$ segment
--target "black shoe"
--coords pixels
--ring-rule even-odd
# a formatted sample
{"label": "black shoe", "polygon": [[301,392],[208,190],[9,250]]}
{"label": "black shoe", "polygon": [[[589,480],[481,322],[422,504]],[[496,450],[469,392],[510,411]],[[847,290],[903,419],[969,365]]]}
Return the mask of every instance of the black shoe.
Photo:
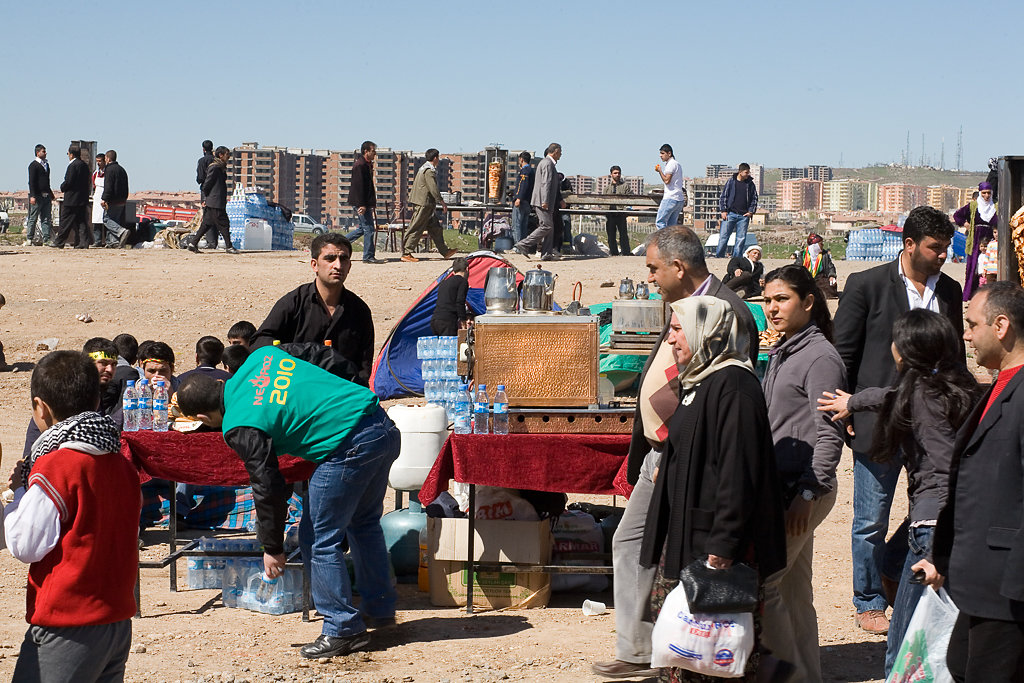
{"label": "black shoe", "polygon": [[364,632],[350,636],[330,636],[322,634],[313,642],[302,647],[299,652],[305,659],[316,659],[347,655],[364,649],[370,644],[370,637],[368,632]]}
{"label": "black shoe", "polygon": [[527,250],[517,244],[512,246],[512,250],[518,254],[527,258],[528,259],[531,257]]}
{"label": "black shoe", "polygon": [[200,251],[197,245],[193,243],[192,243],[187,246],[188,250],[192,252],[197,254],[201,252]]}
{"label": "black shoe", "polygon": [[131,232],[127,229],[125,229],[119,239],[117,244],[118,248],[124,248],[127,244],[131,236]]}
{"label": "black shoe", "polygon": [[396,619],[394,616],[388,617],[373,617],[362,613],[362,618],[368,629],[374,630],[378,630],[393,627],[397,625]]}
{"label": "black shoe", "polygon": [[65,245],[61,244],[55,244],[51,242],[46,242],[45,246],[58,249],[63,249]]}
{"label": "black shoe", "polygon": [[233,247],[228,247],[226,248],[225,249],[225,253],[230,254],[239,254],[239,250]]}
{"label": "black shoe", "polygon": [[561,260],[561,255],[556,252],[552,252],[545,254],[541,257],[541,261],[554,261]]}

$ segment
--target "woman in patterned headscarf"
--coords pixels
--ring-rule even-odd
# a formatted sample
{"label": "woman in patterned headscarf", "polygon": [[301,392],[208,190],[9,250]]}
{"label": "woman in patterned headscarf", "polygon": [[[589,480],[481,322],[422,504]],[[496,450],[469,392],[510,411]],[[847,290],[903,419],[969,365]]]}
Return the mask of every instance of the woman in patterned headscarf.
{"label": "woman in patterned headscarf", "polygon": [[968,301],[978,286],[978,275],[977,265],[982,243],[993,238],[997,231],[998,216],[996,203],[993,199],[993,188],[987,181],[979,184],[979,197],[954,212],[953,222],[960,227],[966,227],[966,272],[963,290],[963,300]]}
{"label": "woman in patterned headscarf", "polygon": [[[697,559],[721,570],[741,561],[758,569],[762,580],[786,566],[782,500],[773,453],[773,443],[764,396],[749,360],[748,338],[740,332],[732,305],[716,297],[700,296],[674,301],[669,338],[675,349],[681,395],[680,405],[669,422],[669,434],[655,480],[641,551],[641,564],[659,568],[652,597],[652,612],[659,612],[666,596],[678,582],[679,571]],[[706,681],[719,680],[677,669],[664,669],[662,681]],[[760,662],[756,647],[742,680],[753,680]],[[760,628],[760,606],[755,612],[755,634]]]}
{"label": "woman in patterned headscarf", "polygon": [[822,294],[827,298],[834,298],[838,297],[837,284],[837,271],[828,249],[825,249],[823,238],[814,232],[808,235],[806,246],[795,251],[792,258],[798,263],[803,265],[810,273]]}

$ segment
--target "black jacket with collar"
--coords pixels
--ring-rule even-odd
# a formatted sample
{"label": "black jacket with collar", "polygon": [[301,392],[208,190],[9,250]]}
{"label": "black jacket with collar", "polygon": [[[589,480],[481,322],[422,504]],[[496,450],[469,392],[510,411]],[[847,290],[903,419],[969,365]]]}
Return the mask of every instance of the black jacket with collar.
{"label": "black jacket with collar", "polygon": [[48,167],[44,168],[42,164],[36,159],[31,162],[28,168],[28,190],[29,196],[37,199],[42,198],[52,198],[53,193],[50,184],[50,172]]}
{"label": "black jacket with collar", "polygon": [[72,159],[67,168],[64,180],[59,189],[64,193],[63,204],[68,207],[84,206],[89,202],[92,186],[91,175],[88,165],[80,159]]}
{"label": "black jacket with collar", "polygon": [[129,189],[128,176],[125,170],[115,160],[107,164],[104,170],[104,190],[102,194],[102,200],[110,204],[117,205],[126,203],[129,195]]}
{"label": "black jacket with collar", "polygon": [[207,207],[218,209],[225,209],[227,200],[226,181],[226,164],[216,161],[208,166],[202,189]]}
{"label": "black jacket with collar", "polygon": [[[709,285],[705,293],[708,296],[714,296],[730,303],[739,319],[741,329],[746,328],[752,356],[755,360],[759,343],[757,326],[751,313],[745,302],[733,291],[727,287],[716,277],[711,274]],[[645,435],[639,403],[634,414],[633,429],[628,455],[627,480],[631,485],[637,482],[644,459],[652,448]],[[665,326],[645,364],[640,377],[640,386],[642,386],[650,365],[659,347],[667,336],[669,329],[669,322]]]}
{"label": "black jacket with collar", "polygon": [[940,573],[948,578],[946,586],[956,606],[970,616],[1024,623],[1024,464],[1024,370],[1012,378],[986,412],[991,390],[984,395],[957,434],[949,480],[949,491],[946,504],[939,516],[933,543],[933,561]]}
{"label": "black jacket with collar", "polygon": [[[899,274],[899,257],[893,261],[850,276],[846,283],[834,320],[834,333],[835,345],[846,367],[849,392],[855,393],[869,387],[883,387],[891,385],[897,376],[891,350],[893,324],[900,315],[909,310],[906,286]],[[962,286],[946,274],[940,273],[935,289],[939,312],[949,318],[960,340],[959,357],[966,363],[965,348],[962,338],[963,326]],[[877,417],[873,412],[855,414],[852,419],[856,435],[852,442],[853,450],[865,453],[870,451],[874,427]]]}
{"label": "black jacket with collar", "polygon": [[373,181],[373,170],[371,165],[361,153],[355,159],[352,166],[350,190],[348,200],[349,205],[353,207],[365,207],[372,208],[376,207],[376,196]]}

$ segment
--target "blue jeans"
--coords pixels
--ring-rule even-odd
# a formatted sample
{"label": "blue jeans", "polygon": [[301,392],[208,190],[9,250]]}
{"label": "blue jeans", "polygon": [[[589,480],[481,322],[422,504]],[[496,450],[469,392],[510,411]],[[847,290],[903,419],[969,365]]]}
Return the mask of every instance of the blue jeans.
{"label": "blue jeans", "polygon": [[358,222],[358,227],[346,235],[346,238],[354,242],[359,236],[364,236],[363,262],[375,258],[376,234],[372,221],[372,212],[368,210],[363,214],[355,214]]}
{"label": "blue jeans", "polygon": [[889,627],[885,660],[885,676],[888,677],[900,648],[914,611],[926,587],[921,584],[911,583],[910,579],[913,574],[912,566],[921,560],[927,558],[931,551],[934,527],[929,526],[909,527],[907,541],[908,547]]}
{"label": "blue jeans", "polygon": [[718,243],[716,253],[716,257],[720,258],[725,256],[728,246],[728,239],[731,233],[735,231],[735,240],[733,252],[733,257],[739,257],[743,255],[745,238],[748,230],[750,218],[745,215],[729,212],[727,217],[721,224]]}
{"label": "blue jeans", "polygon": [[[366,631],[361,612],[375,618],[394,617],[397,595],[390,576],[388,552],[380,523],[391,464],[398,458],[401,441],[400,433],[383,409],[364,417],[332,455],[320,463],[310,479],[308,497],[304,502],[299,533],[304,555],[309,561],[313,604],[324,615],[323,634],[331,636],[350,636]],[[357,610],[352,604],[352,591],[343,548],[347,537],[361,599],[361,608]]]}
{"label": "blue jeans", "polygon": [[[29,204],[29,209],[25,235],[26,241],[45,242],[50,241],[52,228],[52,199],[47,199],[37,198],[35,204]],[[39,227],[39,235],[36,234],[36,225],[38,221]]]}
{"label": "blue jeans", "polygon": [[685,205],[684,201],[663,198],[659,206],[656,218],[656,227],[658,230],[677,225],[679,215]]}
{"label": "blue jeans", "polygon": [[527,200],[522,200],[519,207],[514,207],[512,213],[513,235],[516,242],[522,241],[530,232],[529,218],[530,214],[530,206]]}
{"label": "blue jeans", "polygon": [[852,533],[853,603],[858,613],[873,610],[884,611],[888,606],[881,580],[881,569],[886,550],[886,534],[888,530],[889,514],[902,465],[902,463],[874,463],[867,453],[854,451],[854,480]]}

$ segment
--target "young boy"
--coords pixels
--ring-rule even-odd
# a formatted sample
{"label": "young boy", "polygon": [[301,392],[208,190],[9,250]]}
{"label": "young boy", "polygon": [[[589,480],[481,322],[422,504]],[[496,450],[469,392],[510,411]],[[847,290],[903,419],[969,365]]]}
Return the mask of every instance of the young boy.
{"label": "young boy", "polygon": [[54,351],[40,360],[31,377],[33,418],[43,433],[25,464],[17,467],[11,478],[16,500],[5,508],[4,526],[11,555],[29,564],[26,620],[30,623],[12,678],[18,681],[122,681],[131,643],[131,619],[136,610],[134,591],[138,566],[137,523],[141,502],[138,472],[119,452],[119,434],[111,419],[96,412],[100,395],[99,374],[92,359],[77,351]]}
{"label": "young boy", "polygon": [[252,340],[256,335],[257,329],[254,324],[246,320],[242,320],[232,325],[227,334],[227,338],[229,345],[241,345],[248,349]]}
{"label": "young boy", "polygon": [[224,349],[222,356],[222,363],[229,374],[233,376],[243,364],[250,353],[248,347],[238,344],[232,344]]}

